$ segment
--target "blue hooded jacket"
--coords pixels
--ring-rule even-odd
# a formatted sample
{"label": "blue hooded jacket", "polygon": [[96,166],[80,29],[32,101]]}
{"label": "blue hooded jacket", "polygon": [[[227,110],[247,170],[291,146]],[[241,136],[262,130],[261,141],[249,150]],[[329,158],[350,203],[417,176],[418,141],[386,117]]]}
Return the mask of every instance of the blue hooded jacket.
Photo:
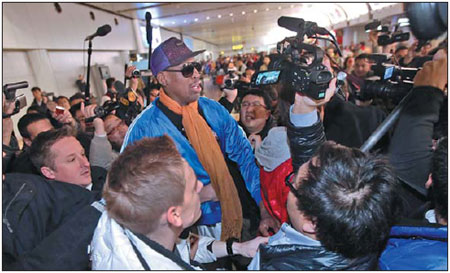
{"label": "blue hooded jacket", "polygon": [[391,230],[389,241],[379,260],[379,269],[384,270],[447,270],[447,226],[438,227],[422,226],[394,226]]}
{"label": "blue hooded jacket", "polygon": [[[203,115],[214,134],[218,137],[221,150],[230,160],[236,162],[244,179],[247,189],[258,205],[261,201],[259,168],[257,167],[250,143],[245,136],[243,131],[239,127],[237,123],[223,106],[216,102],[207,98],[200,97],[198,101],[199,108],[203,111]],[[195,151],[187,139],[161,110],[156,105],[156,99],[152,104],[145,109],[132,123],[127,133],[122,148],[122,152],[127,145],[146,137],[155,137],[167,134],[173,139],[182,157],[186,159],[196,174],[198,178],[205,186],[210,184],[210,177],[202,165]],[[221,221],[221,211],[219,202],[208,201],[201,204],[202,214],[199,224],[215,224]]]}

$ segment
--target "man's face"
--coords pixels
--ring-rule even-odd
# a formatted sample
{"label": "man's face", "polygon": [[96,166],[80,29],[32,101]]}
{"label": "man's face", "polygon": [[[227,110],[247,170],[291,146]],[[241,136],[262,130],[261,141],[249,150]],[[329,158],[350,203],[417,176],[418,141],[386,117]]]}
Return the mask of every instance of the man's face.
{"label": "man's face", "polygon": [[270,58],[266,56],[265,58],[264,56],[263,62],[265,65],[269,65],[270,63]]}
{"label": "man's face", "polygon": [[32,94],[34,98],[38,101],[41,101],[42,99],[42,94],[41,90],[37,90],[37,89],[33,91],[32,90]]}
{"label": "man's face", "polygon": [[[182,106],[186,105],[195,101],[197,101],[200,96],[202,89],[200,78],[200,71],[197,71],[194,67],[194,71],[192,76],[187,78],[184,77],[181,72],[176,72],[162,71],[165,79],[164,89],[169,97],[170,97],[177,102]],[[181,70],[184,64],[187,64],[194,61],[194,58],[190,58],[183,63],[179,65],[168,68],[171,70]]]}
{"label": "man's face", "polygon": [[58,105],[62,107],[63,107],[68,110],[70,109],[70,105],[69,101],[65,98],[60,98],[59,100],[58,98],[57,105]]}
{"label": "man's face", "polygon": [[80,123],[81,131],[85,132],[86,130],[86,126],[85,117],[81,110],[77,110],[75,113],[75,119]]}
{"label": "man's face", "polygon": [[401,49],[403,50],[399,50],[396,54],[396,58],[399,59],[403,58],[404,57],[408,54],[408,49]]}
{"label": "man's face", "polygon": [[49,131],[53,129],[55,127],[53,127],[48,119],[43,119],[32,123],[27,126],[27,130],[30,136],[30,140],[32,141],[36,138],[39,133]]}
{"label": "man's face", "polygon": [[105,126],[105,130],[107,134],[108,139],[111,143],[116,151],[118,148],[119,150],[122,145],[123,141],[128,130],[128,127],[125,122],[121,120],[121,119],[114,115],[109,115],[105,120],[104,122]]}
{"label": "man's face", "polygon": [[[303,212],[298,209],[297,202],[298,200],[296,196],[290,191],[288,195],[286,207],[289,218],[292,225],[296,230],[316,240],[315,236],[310,234],[312,231],[306,228],[311,225],[305,225],[307,224],[311,224],[311,220],[306,217]],[[299,169],[297,176],[295,180],[294,187],[297,188],[299,183],[301,183],[302,179],[306,178],[308,174],[309,164],[310,160],[302,165]]]}
{"label": "man's face", "polygon": [[185,186],[184,197],[184,201],[182,207],[181,217],[183,221],[183,228],[191,227],[201,216],[200,202],[199,193],[203,187],[203,185],[197,178],[193,170],[185,160],[184,162],[184,169],[186,185]]}
{"label": "man's face", "polygon": [[370,64],[367,59],[359,59],[355,61],[354,70],[355,75],[362,78],[366,77],[367,73],[369,72],[371,68]]}
{"label": "man's face", "polygon": [[248,132],[253,133],[257,133],[261,131],[264,127],[267,120],[270,116],[270,112],[264,102],[264,98],[259,96],[253,95],[248,95],[243,98],[241,103],[240,120],[245,127]]}
{"label": "man's face", "polygon": [[85,152],[83,148],[75,137],[65,137],[55,142],[51,148],[51,152],[54,157],[54,168],[51,168],[52,172],[51,177],[48,178],[63,182],[79,185],[86,188],[92,181],[89,160],[85,157]]}

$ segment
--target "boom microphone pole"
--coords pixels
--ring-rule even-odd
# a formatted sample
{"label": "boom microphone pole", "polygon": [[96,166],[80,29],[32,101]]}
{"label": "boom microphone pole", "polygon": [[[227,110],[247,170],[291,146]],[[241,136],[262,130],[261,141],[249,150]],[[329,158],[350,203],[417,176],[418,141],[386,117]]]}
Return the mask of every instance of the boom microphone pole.
{"label": "boom microphone pole", "polygon": [[[148,62],[148,69],[151,70],[151,63],[150,65],[152,50],[152,32],[151,19],[152,17],[150,12],[146,12],[146,35],[147,41],[149,45]],[[149,76],[147,80],[147,85],[145,95],[147,98],[147,105],[144,106],[146,107],[150,102],[150,92],[151,76]],[[155,76],[157,75],[152,75]]]}
{"label": "boom microphone pole", "polygon": [[111,26],[107,24],[105,24],[97,29],[97,30],[94,34],[90,35],[85,38],[85,42],[87,40],[89,41],[88,48],[88,56],[87,71],[86,82],[85,97],[86,105],[89,104],[90,100],[90,66],[92,50],[92,41],[95,37],[108,35],[107,34],[111,31]]}

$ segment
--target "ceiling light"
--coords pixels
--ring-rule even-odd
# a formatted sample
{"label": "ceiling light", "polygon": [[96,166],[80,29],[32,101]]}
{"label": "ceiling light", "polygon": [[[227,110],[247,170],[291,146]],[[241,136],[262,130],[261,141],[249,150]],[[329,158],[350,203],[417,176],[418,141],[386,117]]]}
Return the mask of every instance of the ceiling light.
{"label": "ceiling light", "polygon": [[185,23],[188,21],[186,20],[182,21]]}
{"label": "ceiling light", "polygon": [[194,21],[197,22],[198,20],[198,18],[195,18]]}
{"label": "ceiling light", "polygon": [[254,9],[253,12],[256,13],[259,11],[256,9]]}
{"label": "ceiling light", "polygon": [[208,16],[207,15],[206,20],[209,20],[211,18]]}
{"label": "ceiling light", "polygon": [[290,5],[291,8],[294,8],[294,5]]}
{"label": "ceiling light", "polygon": [[247,13],[244,11],[242,11],[242,15],[245,15]]}
{"label": "ceiling light", "polygon": [[278,6],[278,10],[281,10],[282,7],[280,6]]}
{"label": "ceiling light", "polygon": [[271,9],[267,8],[264,10],[268,11]]}
{"label": "ceiling light", "polygon": [[159,24],[162,26],[164,26],[164,23]]}
{"label": "ceiling light", "polygon": [[172,20],[172,24],[175,24],[174,20],[173,22]]}
{"label": "ceiling light", "polygon": [[230,13],[229,16],[233,16],[233,13]]}
{"label": "ceiling light", "polygon": [[220,18],[223,16],[219,14],[217,17]]}

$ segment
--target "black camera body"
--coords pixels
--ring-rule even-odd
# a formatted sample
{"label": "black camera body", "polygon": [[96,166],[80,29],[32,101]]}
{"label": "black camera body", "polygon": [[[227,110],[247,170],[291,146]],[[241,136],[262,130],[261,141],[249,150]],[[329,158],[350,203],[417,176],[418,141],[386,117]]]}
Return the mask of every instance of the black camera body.
{"label": "black camera body", "polygon": [[376,98],[389,98],[399,102],[404,97],[413,86],[413,80],[415,76],[420,69],[403,67],[398,66],[387,63],[389,59],[389,56],[385,54],[370,54],[368,58],[376,63],[370,68],[373,71],[374,79],[366,79],[362,88],[357,97],[359,100],[364,101]]}
{"label": "black camera body", "polygon": [[[324,99],[330,82],[333,78],[332,74],[322,63],[324,55],[324,51],[317,46],[305,43],[303,41],[305,35],[310,38],[322,39],[330,41],[336,46],[339,55],[342,55],[336,43],[334,36],[325,29],[317,26],[314,22],[305,21],[299,18],[287,17],[282,16],[278,20],[278,25],[293,31],[297,32],[297,36],[293,37],[288,37],[277,43],[277,50],[280,56],[277,60],[274,60],[271,66],[271,70],[281,70],[280,77],[280,81],[283,85],[291,87],[290,89],[307,96],[315,100],[319,100]],[[317,34],[324,35],[330,35],[334,40],[317,36]]]}
{"label": "black camera body", "polygon": [[26,100],[26,96],[22,95],[16,97],[16,90],[19,89],[27,88],[29,86],[27,81],[23,81],[21,82],[5,84],[3,87],[3,92],[5,96],[5,100],[9,102],[14,102],[15,100],[15,107],[12,113],[8,114],[2,113],[2,118],[7,118],[18,113],[19,111],[27,105]]}

